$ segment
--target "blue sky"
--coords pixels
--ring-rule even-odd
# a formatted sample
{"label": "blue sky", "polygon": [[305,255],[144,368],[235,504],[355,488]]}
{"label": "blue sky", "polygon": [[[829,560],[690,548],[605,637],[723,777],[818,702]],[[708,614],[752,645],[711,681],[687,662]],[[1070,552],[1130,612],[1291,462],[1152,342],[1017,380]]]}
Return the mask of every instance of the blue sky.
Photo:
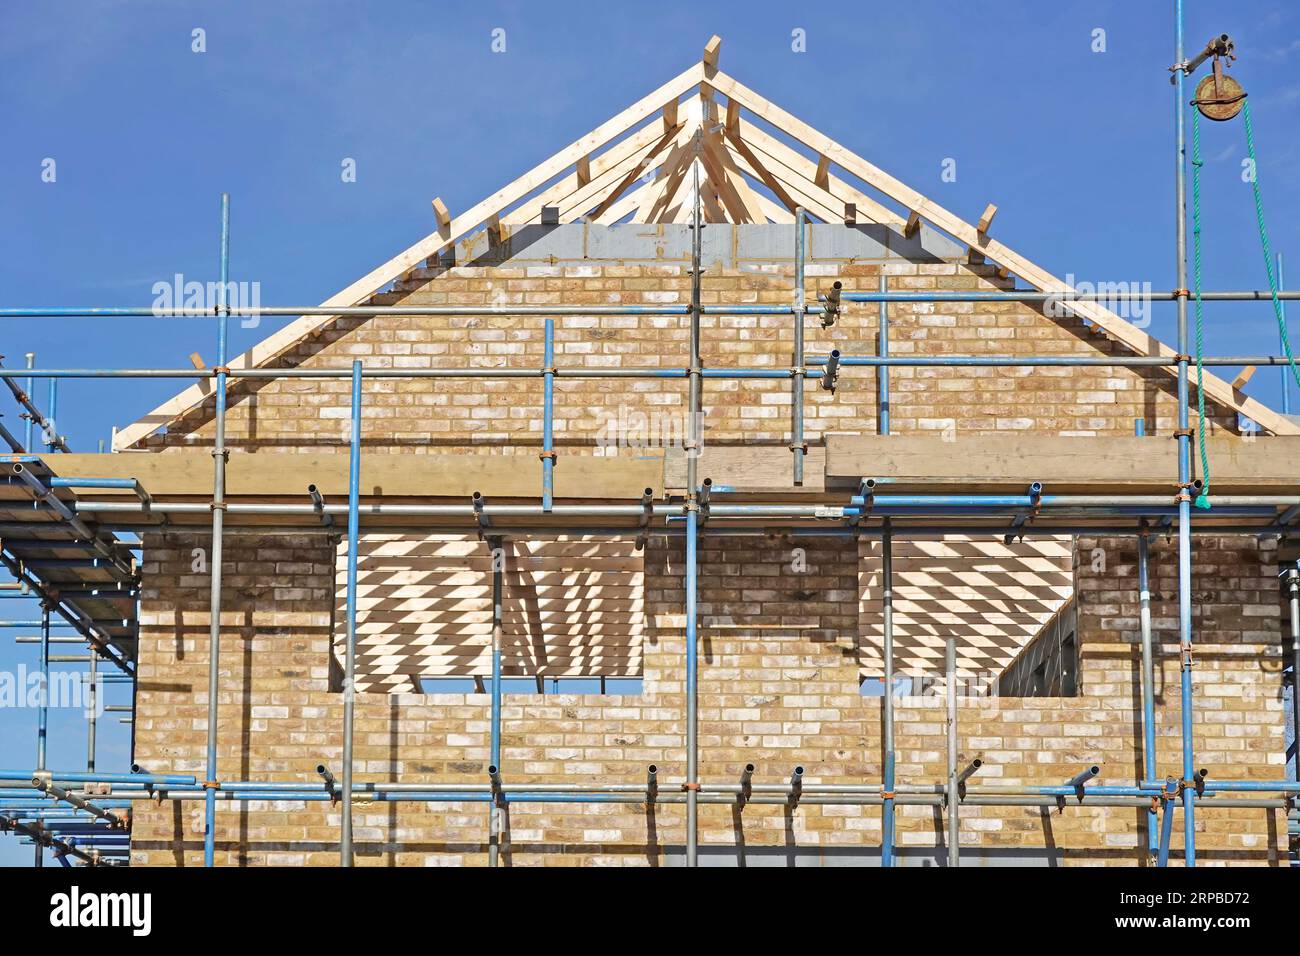
{"label": "blue sky", "polygon": [[[180,273],[203,281],[216,276],[219,192],[232,195],[232,279],[259,281],[265,304],[315,304],[431,231],[430,198],[441,195],[453,212],[467,208],[690,65],[712,33],[723,35],[722,69],[970,221],[991,201],[1000,206],[995,231],[1002,240],[1055,272],[1093,281],[1150,281],[1155,289],[1173,288],[1172,3],[680,3],[642,5],[565,3],[133,2],[5,4],[0,11],[0,122],[0,302],[7,306],[148,305],[153,283]],[[1262,183],[1274,248],[1292,258],[1291,273],[1300,283],[1300,191],[1294,171],[1300,152],[1300,8],[1288,3],[1243,0],[1232,4],[1188,3],[1188,46],[1225,31],[1238,42],[1234,74],[1251,94]],[[206,320],[7,320],[2,350],[12,367],[33,350],[44,367],[181,366],[196,349],[211,363],[216,331]],[[1239,122],[1205,125],[1206,288],[1260,288],[1266,285],[1249,186],[1240,177],[1245,138]],[[177,390],[176,382],[62,383],[59,426],[76,450],[88,450]],[[1207,353],[1275,352],[1276,330],[1269,305],[1208,306]],[[28,766],[34,749],[34,713],[0,712],[0,766]],[[80,717],[56,718],[51,764],[76,767],[85,757]],[[35,660],[34,648],[13,646],[12,631],[0,633],[0,669]],[[101,768],[126,762],[126,733],[104,733]],[[1265,369],[1249,385],[1250,394],[1277,406],[1280,376]],[[241,351],[275,328],[266,320],[258,330],[232,326],[232,353]],[[1153,332],[1172,342],[1172,306],[1158,306]],[[0,840],[0,862],[28,862],[31,851]],[[343,159],[356,160],[357,182],[341,182]],[[806,31],[807,53],[791,52],[794,29]],[[57,182],[42,182],[42,161],[56,160]],[[941,181],[941,163],[957,160],[956,182]],[[505,30],[506,52],[491,52],[492,30]],[[194,29],[206,31],[206,53],[191,51]],[[1096,28],[1106,30],[1106,52],[1091,50]],[[5,421],[16,427],[16,410],[4,399]]]}

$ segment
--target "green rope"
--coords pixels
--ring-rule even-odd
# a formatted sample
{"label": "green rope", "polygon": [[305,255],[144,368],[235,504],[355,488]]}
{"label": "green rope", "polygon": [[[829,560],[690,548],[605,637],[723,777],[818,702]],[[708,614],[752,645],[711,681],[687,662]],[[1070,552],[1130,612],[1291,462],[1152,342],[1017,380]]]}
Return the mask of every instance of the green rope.
{"label": "green rope", "polygon": [[[1192,107],[1192,192],[1197,388],[1198,392],[1198,440],[1204,482],[1202,492],[1195,501],[1196,508],[1209,509],[1210,473],[1206,446],[1203,373],[1202,251],[1200,213],[1200,174],[1203,163],[1200,152],[1199,127],[1200,111]],[[1243,102],[1243,122],[1250,165],[1251,179],[1257,222],[1275,316],[1279,330],[1279,337],[1293,377],[1300,387],[1300,373],[1289,340],[1284,312],[1280,297],[1265,220],[1249,100]]]}
{"label": "green rope", "polygon": [[1208,510],[1211,506],[1208,496],[1210,488],[1210,471],[1207,451],[1203,375],[1203,343],[1204,339],[1202,289],[1202,261],[1200,185],[1200,174],[1203,163],[1200,151],[1199,122],[1199,109],[1192,108],[1192,181],[1194,288],[1195,300],[1195,332],[1198,422],[1197,434],[1203,479],[1202,491],[1194,501],[1195,508]]}
{"label": "green rope", "polygon": [[1246,140],[1252,175],[1252,185],[1258,226],[1274,310],[1279,329],[1280,339],[1292,373],[1298,385],[1300,385],[1300,371],[1297,367],[1289,341],[1285,316],[1273,267],[1273,258],[1265,222],[1253,136],[1250,107],[1248,98],[1243,105],[1243,115]]}

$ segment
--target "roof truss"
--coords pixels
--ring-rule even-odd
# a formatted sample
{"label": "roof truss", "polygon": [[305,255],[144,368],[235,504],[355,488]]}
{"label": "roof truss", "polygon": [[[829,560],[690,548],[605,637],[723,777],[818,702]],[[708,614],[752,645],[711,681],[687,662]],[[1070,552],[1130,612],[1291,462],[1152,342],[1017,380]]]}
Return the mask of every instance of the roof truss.
{"label": "roof truss", "polygon": [[[923,221],[969,247],[972,258],[989,260],[1038,290],[1069,292],[1068,284],[988,235],[991,205],[978,224],[969,223],[715,68],[720,40],[711,40],[704,59],[470,209],[454,217],[440,199],[433,200],[435,231],[321,303],[324,307],[362,305],[397,280],[483,228],[493,229],[499,241],[514,227],[542,222],[544,208],[558,210],[558,222],[637,223],[687,222],[694,205],[694,177],[698,174],[702,214],[707,222],[790,223],[799,205],[816,221],[877,223],[911,237]],[[1175,351],[1096,302],[1078,302],[1070,308],[1129,351],[1140,355],[1174,357]],[[209,382],[194,384],[115,436],[114,450],[127,448],[191,410],[211,394]],[[284,327],[229,363],[231,369],[264,365],[335,320],[329,316],[304,316]],[[1246,416],[1274,434],[1300,434],[1300,427],[1213,375],[1205,375],[1206,397]]]}

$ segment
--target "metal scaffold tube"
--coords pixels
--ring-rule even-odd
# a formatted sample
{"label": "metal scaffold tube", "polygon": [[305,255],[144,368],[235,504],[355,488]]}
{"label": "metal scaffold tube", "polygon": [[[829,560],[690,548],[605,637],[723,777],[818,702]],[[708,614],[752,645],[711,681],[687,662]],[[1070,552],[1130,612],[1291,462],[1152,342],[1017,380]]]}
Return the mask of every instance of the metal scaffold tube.
{"label": "metal scaffold tube", "polygon": [[[492,567],[492,595],[493,607],[492,630],[490,737],[489,756],[489,775],[498,780],[502,765],[501,742],[503,613],[504,554],[502,538],[495,537],[489,539]],[[502,808],[499,801],[493,801],[489,808],[489,865],[495,867],[499,865]]]}
{"label": "metal scaffold tube", "polygon": [[1174,91],[1176,151],[1176,264],[1178,289],[1184,292],[1177,300],[1178,365],[1177,400],[1178,483],[1178,573],[1183,779],[1181,786],[1184,817],[1184,850],[1186,867],[1195,867],[1195,788],[1189,785],[1194,771],[1192,658],[1191,555],[1191,491],[1190,484],[1191,438],[1189,424],[1187,285],[1185,115],[1183,11],[1183,0],[1175,0],[1175,48]]}
{"label": "metal scaffold tube", "polygon": [[95,769],[97,744],[97,718],[99,703],[98,697],[99,691],[98,656],[92,652],[89,656],[88,674],[86,686],[88,696],[87,727],[87,772],[93,773]]}
{"label": "metal scaffold tube", "polygon": [[[803,371],[777,368],[702,368],[702,378],[728,381],[785,379],[798,376],[826,379],[829,364],[836,375],[844,368],[934,367],[939,368],[981,367],[1002,368],[1177,368],[1177,357],[1130,355],[1089,356],[1085,355],[884,355],[846,356],[834,349],[824,356],[806,356]],[[453,367],[415,368],[365,367],[366,378],[385,379],[487,379],[544,378],[548,376],[576,380],[622,379],[641,380],[690,378],[691,370],[685,367],[617,367],[557,366],[550,368]],[[227,368],[223,370],[186,368],[50,369],[15,370],[0,368],[0,379],[11,381],[21,373],[49,379],[180,379],[211,380],[223,374],[229,379],[273,380],[278,379],[350,379],[350,367],[320,367],[304,368]],[[1286,355],[1205,355],[1201,363],[1207,367],[1273,366],[1286,370],[1291,362]]]}
{"label": "metal scaffold tube", "polygon": [[1300,784],[1300,564],[1295,564],[1284,571],[1289,597],[1289,617],[1291,644],[1291,694],[1292,742],[1295,749],[1293,760],[1293,775],[1296,782]]}
{"label": "metal scaffold tube", "polygon": [[[29,452],[33,450],[32,438],[35,416],[30,413],[26,415],[24,448]],[[29,351],[26,355],[26,366],[29,370],[34,367],[35,353]],[[26,380],[26,394],[31,395],[34,385],[34,377],[28,376]],[[6,380],[12,391],[13,387],[11,380]]]}
{"label": "metal scaffold tube", "polygon": [[703,429],[700,334],[701,271],[701,228],[699,185],[699,168],[697,163],[694,168],[694,201],[692,239],[690,359],[688,416],[687,483],[685,559],[685,674],[684,685],[686,712],[686,862],[688,867],[698,867],[698,815],[699,791],[698,768],[698,669],[697,648],[699,509],[698,457],[702,453]]}
{"label": "metal scaffold tube", "polygon": [[544,363],[543,367],[544,387],[542,471],[542,502],[543,510],[550,511],[553,503],[555,454],[553,444],[554,398],[554,322],[552,318],[546,318],[544,325]]}
{"label": "metal scaffold tube", "polygon": [[947,638],[945,646],[945,666],[946,684],[945,691],[947,715],[946,732],[948,781],[946,790],[947,820],[948,866],[954,868],[960,865],[959,805],[960,799],[957,763],[958,744],[957,729],[956,648],[955,638]]}
{"label": "metal scaffold tube", "polygon": [[362,403],[362,365],[357,359],[353,366],[351,398],[348,521],[347,535],[348,553],[346,576],[346,636],[343,696],[344,706],[340,866],[347,867],[353,866],[353,825],[352,814],[354,761],[355,683],[359,530],[359,499],[361,456]]}
{"label": "metal scaffold tube", "polygon": [[[1144,525],[1137,538],[1138,561],[1139,621],[1141,648],[1141,671],[1143,719],[1143,764],[1144,780],[1155,780],[1157,771],[1155,714],[1154,703],[1154,656],[1152,640],[1149,579],[1149,546],[1147,529]],[[1154,805],[1148,814],[1148,852],[1153,858],[1157,851],[1158,833],[1158,820]]]}
{"label": "metal scaffold tube", "polygon": [[[1288,348],[1286,311],[1282,299],[1286,298],[1284,291],[1284,261],[1282,252],[1277,252],[1276,257],[1276,270],[1279,304],[1279,351],[1285,353]],[[1280,371],[1282,390],[1282,411],[1284,415],[1291,415],[1291,384],[1292,372],[1288,362]],[[1206,298],[1203,292],[1202,299]]]}
{"label": "metal scaffold tube", "polygon": [[685,690],[687,713],[687,732],[686,737],[687,763],[685,784],[687,803],[687,865],[692,868],[698,865],[697,803],[699,794],[698,771],[698,689],[697,685],[698,543],[697,527],[698,513],[693,504],[687,516],[687,531],[685,544],[686,652]]}
{"label": "metal scaffold tube", "polygon": [[1177,788],[1173,779],[1169,778],[1161,792],[1159,799],[1163,810],[1161,824],[1156,865],[1160,868],[1167,867],[1172,834],[1172,827],[1174,811],[1174,803],[1177,793]]}
{"label": "metal scaffold tube", "polygon": [[806,251],[807,215],[804,207],[798,207],[795,213],[794,344],[790,374],[792,390],[792,401],[791,448],[793,459],[793,484],[798,487],[803,485],[806,448],[804,437],[804,403],[805,349],[804,344],[806,313],[805,269]]}
{"label": "metal scaffold tube", "polygon": [[881,585],[884,673],[882,702],[883,709],[882,867],[894,866],[895,784],[894,692],[893,575],[891,521],[885,518],[881,541]]}
{"label": "metal scaffold tube", "polygon": [[[469,306],[262,306],[232,307],[229,315],[253,317],[332,317],[426,316],[435,317],[480,316],[689,316],[689,307],[668,305],[602,306],[557,303],[549,305]],[[1181,298],[1181,290],[1101,291],[1012,289],[1008,290],[968,290],[860,292],[843,292],[842,301],[862,303],[889,302],[906,303],[929,302],[958,303],[991,302],[1012,302],[1028,304],[1051,303],[1067,310],[1071,303],[1170,302]],[[189,308],[136,307],[32,307],[0,308],[0,319],[68,317],[105,318],[212,318],[213,312]],[[794,314],[794,305],[727,304],[702,306],[701,315],[757,316]],[[1273,296],[1269,289],[1209,290],[1201,292],[1203,302],[1269,302]],[[1283,301],[1300,300],[1300,290],[1280,290],[1277,297]],[[821,315],[827,312],[824,306],[806,305],[806,314]]]}
{"label": "metal scaffold tube", "polygon": [[220,275],[218,307],[217,379],[216,383],[213,450],[214,478],[212,504],[212,536],[210,560],[209,657],[205,794],[204,867],[213,867],[215,860],[215,790],[218,785],[217,748],[218,738],[220,645],[221,625],[223,549],[223,526],[226,508],[225,487],[227,456],[225,433],[227,398],[226,376],[229,269],[229,196],[223,192],[221,199]]}
{"label": "metal scaffold tube", "polygon": [[[50,607],[48,602],[41,601],[40,667],[40,681],[38,707],[38,721],[36,762],[38,775],[45,771],[47,755],[49,690],[50,636]],[[34,866],[39,868],[44,866],[44,854],[42,844],[36,843]]]}
{"label": "metal scaffold tube", "polygon": [[[883,362],[877,367],[878,387],[878,430],[881,435],[890,435],[890,418],[889,343],[889,317],[887,300],[881,298],[878,311],[879,323],[877,355]],[[887,275],[882,271],[879,278],[880,291],[883,296],[887,291]]]}

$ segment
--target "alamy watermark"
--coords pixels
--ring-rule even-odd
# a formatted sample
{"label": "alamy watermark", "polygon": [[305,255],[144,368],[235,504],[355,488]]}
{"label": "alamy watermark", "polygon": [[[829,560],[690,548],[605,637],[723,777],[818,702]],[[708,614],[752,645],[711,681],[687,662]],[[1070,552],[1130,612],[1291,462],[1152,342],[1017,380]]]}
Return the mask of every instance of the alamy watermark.
{"label": "alamy watermark", "polygon": [[259,281],[228,281],[224,285],[218,281],[186,280],[183,274],[177,272],[170,281],[154,282],[151,291],[154,297],[151,309],[156,316],[165,316],[175,310],[216,315],[223,304],[233,312],[240,312],[240,325],[244,328],[257,328],[260,324],[261,293]]}
{"label": "alamy watermark", "polygon": [[38,670],[28,670],[25,664],[20,664],[16,670],[0,670],[0,709],[20,708],[37,709],[43,706],[52,709],[79,709],[87,716],[102,716],[104,709],[104,679],[98,674],[92,683],[82,671],[49,671],[47,675]]}
{"label": "alamy watermark", "polygon": [[[944,672],[917,672],[896,676],[893,685],[893,700],[901,706],[912,708],[941,708],[946,706],[948,678]],[[999,686],[1000,673],[989,670],[970,671],[964,665],[953,679],[956,698],[965,704],[981,704],[992,705],[1000,696]],[[875,678],[868,683],[874,691],[867,696],[883,696],[884,689],[882,680]]]}
{"label": "alamy watermark", "polygon": [[[704,414],[677,411],[649,413],[621,405],[616,411],[604,413],[595,436],[597,448],[641,450],[653,448],[674,448],[683,450],[688,457],[698,457],[703,450]],[[692,442],[692,435],[698,436],[698,441]]]}
{"label": "alamy watermark", "polygon": [[152,894],[147,892],[108,892],[82,891],[78,885],[72,885],[67,892],[57,892],[50,897],[49,925],[56,928],[129,928],[136,937],[148,936],[151,932]]}
{"label": "alamy watermark", "polygon": [[1073,314],[1075,310],[1073,300],[1080,296],[1089,297],[1085,301],[1093,302],[1105,308],[1139,328],[1147,328],[1151,321],[1152,287],[1150,281],[1103,281],[1094,283],[1086,280],[1079,280],[1070,272],[1064,280],[1074,291],[1053,292],[1044,302],[1044,313],[1050,317],[1061,318]]}

